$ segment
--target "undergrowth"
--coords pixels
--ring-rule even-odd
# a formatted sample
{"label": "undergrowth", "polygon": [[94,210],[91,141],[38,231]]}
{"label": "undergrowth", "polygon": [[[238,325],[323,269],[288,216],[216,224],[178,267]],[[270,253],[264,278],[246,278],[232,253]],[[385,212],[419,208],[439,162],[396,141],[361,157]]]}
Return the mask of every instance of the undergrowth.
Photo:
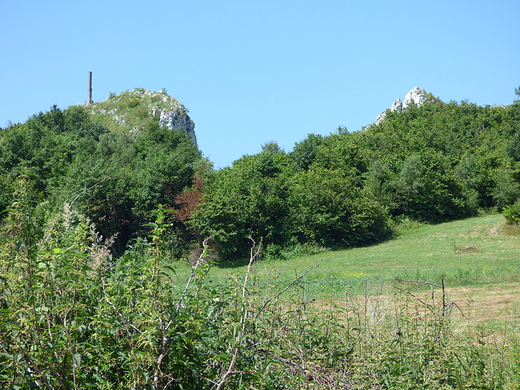
{"label": "undergrowth", "polygon": [[456,303],[449,300],[444,286],[416,281],[395,281],[390,294],[382,295],[366,289],[364,295],[348,295],[340,302],[328,303],[316,299],[304,284],[318,266],[302,271],[290,283],[259,276],[253,271],[262,249],[261,242],[251,241],[251,252],[247,270],[231,274],[226,284],[212,285],[208,275],[211,265],[206,250],[191,265],[191,276],[181,286],[165,240],[168,228],[163,207],[156,210],[148,239],[134,242],[123,256],[116,259],[109,254],[110,241],[100,239],[91,223],[67,204],[45,227],[38,223],[22,186],[0,233],[0,387],[8,389],[83,389],[88,388],[111,389],[417,389],[514,389],[520,381],[518,323],[496,337],[491,331],[456,332],[451,321],[453,311],[462,311]]}

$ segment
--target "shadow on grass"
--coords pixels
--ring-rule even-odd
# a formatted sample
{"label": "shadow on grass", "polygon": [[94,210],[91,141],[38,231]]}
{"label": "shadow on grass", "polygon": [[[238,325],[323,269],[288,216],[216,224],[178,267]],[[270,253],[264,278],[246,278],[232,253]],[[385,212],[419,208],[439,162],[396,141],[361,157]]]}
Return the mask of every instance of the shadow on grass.
{"label": "shadow on grass", "polygon": [[[323,247],[319,245],[302,245],[300,244],[283,247],[276,245],[279,249],[275,252],[268,246],[262,248],[262,255],[258,261],[265,262],[263,263],[286,261],[303,258],[319,254],[325,252],[338,252],[350,249],[375,246],[388,241],[392,240],[393,236],[388,236],[384,238],[373,242],[368,242],[360,245],[349,247]],[[245,257],[231,260],[214,261],[213,265],[220,269],[226,269],[243,267],[248,265],[249,261],[249,257]]]}
{"label": "shadow on grass", "polygon": [[239,259],[224,261],[216,261],[212,264],[216,267],[222,269],[238,268],[239,267],[247,266],[249,262],[249,258],[243,258]]}

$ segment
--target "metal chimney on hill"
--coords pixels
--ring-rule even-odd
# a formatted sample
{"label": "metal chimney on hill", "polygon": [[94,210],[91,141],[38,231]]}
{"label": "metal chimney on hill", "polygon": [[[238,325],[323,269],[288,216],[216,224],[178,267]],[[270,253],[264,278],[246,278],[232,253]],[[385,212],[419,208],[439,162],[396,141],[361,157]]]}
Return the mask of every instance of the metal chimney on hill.
{"label": "metal chimney on hill", "polygon": [[87,104],[91,105],[93,101],[92,98],[92,73],[90,70],[88,73],[88,97]]}

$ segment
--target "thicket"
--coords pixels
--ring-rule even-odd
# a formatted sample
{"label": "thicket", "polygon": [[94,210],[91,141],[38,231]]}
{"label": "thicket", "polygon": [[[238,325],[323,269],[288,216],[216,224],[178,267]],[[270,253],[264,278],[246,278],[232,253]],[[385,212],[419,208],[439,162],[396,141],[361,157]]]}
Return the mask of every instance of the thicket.
{"label": "thicket", "polygon": [[328,136],[310,135],[286,153],[274,144],[266,144],[262,152],[236,160],[232,166],[214,173],[204,188],[204,200],[190,221],[192,227],[206,235],[212,235],[222,258],[246,254],[248,236],[264,237],[268,254],[279,257],[295,248],[341,248],[370,244],[387,238],[391,233],[391,226],[406,219],[433,223],[473,216],[482,210],[507,211],[520,197],[520,102],[502,107],[482,107],[466,102],[443,103],[436,98],[420,106],[411,106],[401,112],[388,112],[381,124],[369,126],[362,131],[350,133],[343,128]]}
{"label": "thicket", "polygon": [[[13,125],[0,131],[0,213],[5,211],[13,199],[14,184],[20,175],[24,175],[30,179],[33,187],[33,207],[43,222],[66,203],[73,204],[95,223],[99,233],[105,238],[114,237],[114,242],[111,247],[114,253],[122,254],[130,240],[147,233],[143,227],[149,220],[149,212],[159,205],[173,203],[173,199],[185,189],[192,186],[195,172],[209,166],[194,143],[181,131],[162,128],[155,122],[137,131],[111,131],[93,120],[85,107],[74,106],[62,110],[53,105],[50,111],[34,115],[26,123]],[[181,250],[186,237],[186,229],[178,227],[170,234]]]}
{"label": "thicket", "polygon": [[34,184],[33,204],[43,221],[66,202],[72,203],[94,222],[103,238],[115,237],[112,253],[122,254],[130,240],[147,234],[148,212],[161,204],[170,210],[171,249],[181,254],[211,236],[211,244],[222,261],[247,256],[250,237],[263,237],[266,256],[282,258],[295,253],[306,253],[326,249],[368,245],[391,237],[393,225],[404,220],[436,222],[473,216],[482,210],[505,211],[509,216],[520,196],[520,103],[498,107],[482,107],[466,102],[443,103],[438,99],[431,99],[420,107],[412,105],[401,112],[388,112],[382,123],[351,133],[343,128],[328,136],[310,134],[289,152],[282,150],[274,143],[266,144],[258,155],[244,155],[230,166],[216,172],[183,132],[161,128],[153,121],[135,132],[124,128],[109,131],[83,107],[71,107],[63,111],[54,106],[50,111],[33,116],[27,122],[0,129],[0,212],[13,201],[14,182],[20,174],[28,175]]}
{"label": "thicket", "polygon": [[68,204],[41,225],[31,205],[31,181],[22,175],[15,183],[17,200],[11,204],[0,234],[0,388],[83,389],[87,388],[110,389],[282,389],[313,388],[317,389],[384,388],[416,389],[515,388],[520,376],[519,348],[514,329],[502,333],[500,338],[492,340],[483,332],[466,335],[454,333],[450,313],[461,309],[450,301],[443,286],[432,286],[430,303],[408,283],[396,281],[394,298],[385,303],[373,297],[369,290],[365,297],[349,297],[339,306],[315,301],[301,282],[310,268],[285,286],[256,277],[254,271],[262,243],[251,240],[249,267],[245,274],[232,274],[226,285],[214,285],[208,275],[211,264],[205,251],[191,265],[191,277],[181,283],[169,250],[167,215],[165,208],[154,209],[148,237],[134,240],[122,256],[110,256],[110,242],[101,238],[90,221]]}

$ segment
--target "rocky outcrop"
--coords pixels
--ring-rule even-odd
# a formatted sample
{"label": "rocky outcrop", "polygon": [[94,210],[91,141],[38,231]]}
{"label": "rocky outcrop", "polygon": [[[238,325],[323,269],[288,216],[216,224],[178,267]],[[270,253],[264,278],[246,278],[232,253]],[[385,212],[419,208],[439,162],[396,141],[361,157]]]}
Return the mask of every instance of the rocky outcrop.
{"label": "rocky outcrop", "polygon": [[427,97],[427,93],[424,89],[418,88],[417,86],[408,92],[405,98],[403,105],[403,109],[404,109],[411,104],[414,104],[419,106],[421,105],[426,101]]}
{"label": "rocky outcrop", "polygon": [[99,115],[105,123],[105,118],[109,118],[117,125],[119,129],[123,128],[128,130],[134,136],[139,136],[141,130],[150,124],[158,121],[160,126],[164,126],[170,129],[177,129],[185,131],[192,141],[197,144],[195,132],[195,124],[191,119],[185,106],[169,95],[163,90],[156,92],[141,88],[130,91],[125,91],[118,95],[112,94],[106,101],[95,103],[89,106],[92,115]]}
{"label": "rocky outcrop", "polygon": [[375,122],[376,125],[383,121],[385,117],[388,110],[392,111],[401,111],[406,108],[412,104],[418,105],[419,106],[424,103],[427,99],[428,94],[425,90],[420,88],[416,86],[406,94],[404,101],[403,103],[399,97],[393,103],[390,108],[381,113],[377,118]]}
{"label": "rocky outcrop", "polygon": [[182,105],[177,107],[172,111],[160,111],[160,117],[159,122],[160,126],[165,126],[170,129],[183,129],[186,133],[195,144],[197,143],[195,132],[195,125],[193,121],[189,116],[185,107]]}
{"label": "rocky outcrop", "polygon": [[397,98],[393,103],[390,109],[392,111],[401,111],[403,107],[403,104],[400,98]]}

